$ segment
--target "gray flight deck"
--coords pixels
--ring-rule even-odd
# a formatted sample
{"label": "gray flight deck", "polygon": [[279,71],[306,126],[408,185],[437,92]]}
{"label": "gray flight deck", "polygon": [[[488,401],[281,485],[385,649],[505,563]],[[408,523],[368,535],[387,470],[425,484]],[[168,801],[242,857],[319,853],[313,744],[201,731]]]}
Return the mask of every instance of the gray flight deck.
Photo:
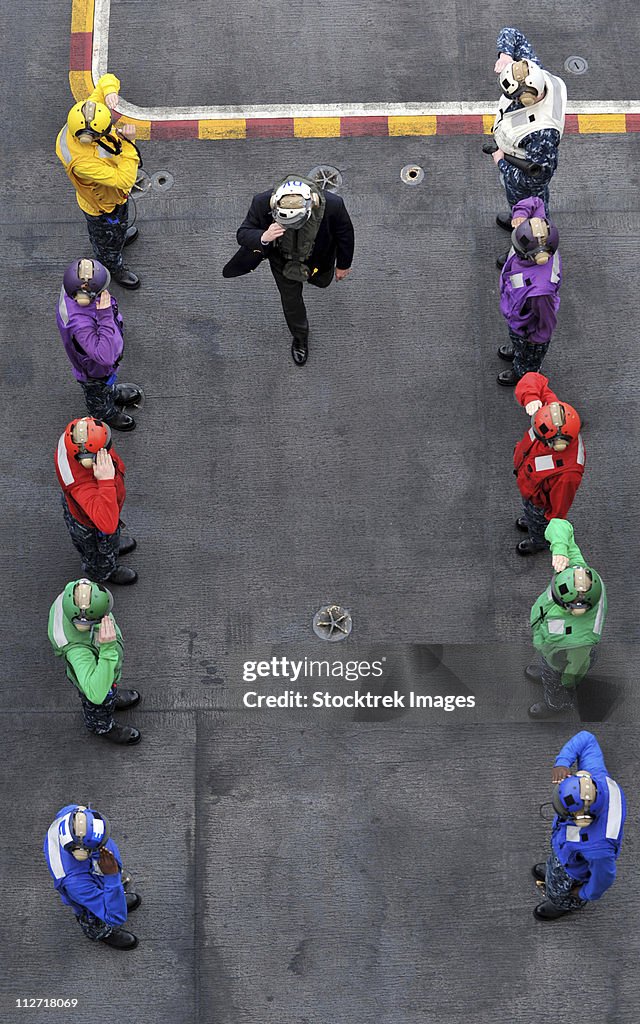
{"label": "gray flight deck", "polygon": [[[120,379],[142,382],[147,397],[135,433],[114,437],[128,470],[125,517],[140,546],[126,561],[141,572],[136,588],[115,589],[115,613],[127,640],[125,682],[143,691],[143,703],[124,719],[144,730],[141,746],[121,751],[85,733],[76,697],[46,639],[50,602],[81,569],[61,518],[52,452],[66,422],[85,411],[56,332],[55,307],[63,267],[88,249],[84,223],[52,145],[71,103],[67,79],[70,2],[33,0],[21,13],[0,14],[5,90],[3,133],[2,569],[3,879],[1,1021],[174,1024],[539,1024],[577,1018],[584,1024],[637,1024],[640,1000],[637,799],[640,646],[637,494],[640,489],[638,299],[638,134],[567,135],[552,193],[566,267],[559,326],[544,367],[554,388],[584,415],[588,466],[572,512],[578,542],[608,583],[609,613],[601,654],[572,718],[541,726],[525,716],[538,691],[521,677],[529,656],[528,609],[551,575],[549,558],[516,558],[518,500],[509,457],[528,420],[495,380],[505,331],[498,310],[495,259],[507,240],[492,222],[504,202],[480,136],[142,142],[146,170],[171,172],[176,184],[137,201],[140,240],[126,255],[144,283],[136,295],[115,290],[126,321],[126,351]],[[114,2],[111,10],[110,69],[121,75],[123,97],[140,105],[480,100],[492,97],[495,32],[516,17],[505,2],[305,5]],[[338,166],[358,239],[353,272],[345,282],[307,296],[312,328],[308,366],[295,368],[269,268],[233,282],[220,277],[252,195],[292,169],[305,173],[322,161]],[[581,726],[597,733],[610,771],[628,792],[630,814],[617,883],[599,904],[553,926],[536,923],[530,866],[545,855],[549,829],[537,809],[550,795],[550,769],[559,746]],[[92,802],[107,815],[144,904],[130,920],[141,946],[129,956],[87,942],[53,890],[40,847],[56,810],[71,801]],[[588,59],[589,73],[567,80],[571,99],[637,100],[638,23],[632,2],[544,3],[517,22],[556,73],[571,53]],[[278,694],[287,690],[475,696],[475,708],[444,710],[245,709],[244,691]],[[385,661],[382,680],[243,681],[243,661],[284,658]],[[355,631],[345,644],[325,645],[310,630],[313,611],[331,599],[351,609]],[[78,998],[75,1010],[17,1009],[17,998]],[[412,161],[426,170],[421,186],[402,185],[399,170]]]}

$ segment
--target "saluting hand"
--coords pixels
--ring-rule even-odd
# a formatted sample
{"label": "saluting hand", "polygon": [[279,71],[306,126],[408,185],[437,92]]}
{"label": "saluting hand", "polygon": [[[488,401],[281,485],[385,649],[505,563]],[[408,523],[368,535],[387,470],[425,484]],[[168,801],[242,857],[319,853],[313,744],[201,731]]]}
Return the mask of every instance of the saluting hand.
{"label": "saluting hand", "polygon": [[569,768],[565,766],[557,766],[552,769],[552,783],[556,785],[572,774]]}
{"label": "saluting hand", "polygon": [[543,404],[540,400],[533,400],[525,405],[525,410],[528,415],[531,416],[541,408]]}
{"label": "saluting hand", "polygon": [[103,874],[108,875],[114,875],[119,873],[120,869],[114,854],[105,847],[100,850],[98,861],[99,867]]}
{"label": "saluting hand", "polygon": [[494,66],[494,72],[498,74],[510,63],[513,61],[513,57],[505,53],[501,52]]}
{"label": "saluting hand", "polygon": [[115,624],[111,615],[107,614],[102,618],[98,633],[98,641],[100,644],[104,644],[116,641],[117,637],[116,633]]}
{"label": "saluting hand", "polygon": [[119,101],[119,96],[117,92],[112,92],[105,95],[105,103],[107,107],[111,110],[116,109]]}
{"label": "saluting hand", "polygon": [[285,230],[283,227],[275,222],[273,222],[263,233],[261,237],[261,242],[265,244],[274,240],[280,237],[284,234]]}
{"label": "saluting hand", "polygon": [[111,304],[111,298],[110,294],[106,288],[100,294],[96,303],[96,308],[102,310],[110,308]]}
{"label": "saluting hand", "polygon": [[563,555],[558,554],[552,556],[552,566],[555,572],[559,573],[568,567],[569,563],[568,557]]}
{"label": "saluting hand", "polygon": [[112,480],[115,476],[115,467],[112,458],[105,448],[98,450],[93,467],[94,478],[99,481],[102,480]]}

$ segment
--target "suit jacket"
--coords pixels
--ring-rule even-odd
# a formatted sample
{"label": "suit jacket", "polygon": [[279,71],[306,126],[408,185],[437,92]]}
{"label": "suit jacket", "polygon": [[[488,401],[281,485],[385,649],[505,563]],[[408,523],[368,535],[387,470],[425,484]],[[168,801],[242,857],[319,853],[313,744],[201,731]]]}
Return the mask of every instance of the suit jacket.
{"label": "suit jacket", "polygon": [[[354,249],[354,232],[352,223],[342,198],[333,193],[324,191],[326,203],[324,215],[308,262],[322,271],[332,268],[335,263],[339,269],[348,269],[352,264]],[[263,246],[260,241],[261,235],[273,222],[270,206],[271,189],[254,196],[248,213],[237,232],[237,241],[244,250],[248,250],[247,255],[248,259],[255,258],[254,253],[259,250],[263,258],[270,258],[276,266],[284,262],[277,246],[273,242]]]}

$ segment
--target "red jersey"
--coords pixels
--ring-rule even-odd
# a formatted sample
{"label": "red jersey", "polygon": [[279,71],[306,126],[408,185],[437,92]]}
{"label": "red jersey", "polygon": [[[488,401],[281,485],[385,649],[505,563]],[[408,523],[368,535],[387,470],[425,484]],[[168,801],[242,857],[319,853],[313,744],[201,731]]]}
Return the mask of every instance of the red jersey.
{"label": "red jersey", "polygon": [[[547,519],[557,518],[565,520],[582,479],[585,465],[585,450],[581,435],[572,441],[564,451],[556,452],[537,439],[531,427],[514,449],[514,472],[521,495],[543,510]],[[541,374],[531,372],[524,375],[516,385],[515,394],[516,400],[524,407],[531,401],[538,399],[545,405],[559,400],[548,384],[548,378]]]}
{"label": "red jersey", "polygon": [[109,451],[115,467],[115,476],[113,480],[96,480],[92,469],[83,467],[77,460],[69,457],[63,432],[59,440],[55,456],[55,464],[56,472],[71,514],[82,524],[106,534],[113,534],[118,527],[121,511],[126,495],[124,480],[125,465],[113,449]]}

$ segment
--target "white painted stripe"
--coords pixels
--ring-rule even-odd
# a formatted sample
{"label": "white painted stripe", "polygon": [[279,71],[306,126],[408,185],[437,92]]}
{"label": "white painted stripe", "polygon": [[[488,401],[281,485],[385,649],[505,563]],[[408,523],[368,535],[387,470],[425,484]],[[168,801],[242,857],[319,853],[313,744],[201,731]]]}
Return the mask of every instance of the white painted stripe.
{"label": "white painted stripe", "polygon": [[60,472],[63,482],[68,485],[74,482],[74,476],[69,461],[64,440],[64,432],[59,439],[57,453],[58,468]]}
{"label": "white painted stripe", "polygon": [[593,632],[600,635],[602,628],[604,616],[604,609],[606,597],[606,591],[603,581],[602,584],[602,594],[599,602],[598,609],[595,621],[594,620]]}
{"label": "white painted stripe", "polygon": [[47,835],[47,848],[49,865],[56,879],[60,879],[65,877],[65,871],[62,864],[59,836],[59,826],[64,819],[57,818],[50,826]]}
{"label": "white painted stripe", "polygon": [[62,606],[63,594],[61,593],[56,599],[54,603],[53,634],[53,638],[56,644],[60,647],[64,647],[69,642],[64,631],[63,620],[63,613]]}
{"label": "white painted stripe", "polygon": [[606,779],[609,792],[609,805],[606,828],[606,838],[615,839],[619,837],[620,830],[622,826],[622,798],[619,785],[612,779],[607,776]]}
{"label": "white painted stripe", "polygon": [[[121,99],[118,106],[119,113],[135,119],[153,121],[182,120],[214,120],[268,118],[409,116],[495,116],[497,96],[487,100],[435,103],[390,103],[380,102],[359,104],[341,103],[301,105],[277,104],[268,106],[254,105],[189,106],[185,107],[140,107]],[[94,0],[92,71],[94,83],[108,71],[109,24],[111,0]],[[590,114],[640,113],[640,101],[593,101],[567,104],[567,113]]]}
{"label": "white painted stripe", "polygon": [[585,455],[584,446],[581,435],[580,433],[578,436],[578,449],[577,453],[576,460],[579,465],[584,465],[585,461]]}

